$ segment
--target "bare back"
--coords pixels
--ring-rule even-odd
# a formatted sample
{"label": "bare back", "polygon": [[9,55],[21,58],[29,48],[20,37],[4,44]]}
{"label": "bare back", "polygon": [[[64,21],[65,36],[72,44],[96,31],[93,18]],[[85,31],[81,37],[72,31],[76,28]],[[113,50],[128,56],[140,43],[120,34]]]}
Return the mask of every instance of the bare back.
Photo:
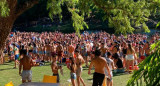
{"label": "bare back", "polygon": [[104,74],[104,69],[107,64],[106,60],[104,58],[100,57],[97,57],[93,59],[93,64],[95,68],[95,72],[99,73]]}
{"label": "bare back", "polygon": [[52,71],[54,74],[58,74],[58,66],[56,62],[52,62],[51,67]]}
{"label": "bare back", "polygon": [[58,47],[57,45],[56,51],[58,52],[63,51],[63,48],[60,44]]}
{"label": "bare back", "polygon": [[82,67],[82,66],[84,63],[85,62],[82,56],[80,54],[76,59],[76,64],[78,68]]}
{"label": "bare back", "polygon": [[31,70],[32,65],[33,67],[33,62],[31,58],[27,56],[25,56],[20,60],[20,64],[23,66],[23,70]]}

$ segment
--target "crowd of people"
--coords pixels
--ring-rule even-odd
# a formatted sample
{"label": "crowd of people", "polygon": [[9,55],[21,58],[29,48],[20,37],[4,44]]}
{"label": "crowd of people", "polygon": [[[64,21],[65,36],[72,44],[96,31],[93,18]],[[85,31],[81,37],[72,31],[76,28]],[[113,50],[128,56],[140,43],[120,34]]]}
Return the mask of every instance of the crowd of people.
{"label": "crowd of people", "polygon": [[[144,34],[129,34],[126,36],[122,35],[116,36],[113,34],[109,34],[105,32],[100,32],[92,33],[84,32],[79,36],[75,34],[77,33],[66,34],[59,32],[44,32],[40,33],[32,32],[11,32],[7,39],[6,43],[4,47],[4,53],[9,55],[9,59],[10,61],[14,60],[15,62],[15,67],[13,68],[17,68],[17,64],[21,66],[19,67],[20,71],[19,73],[23,76],[22,77],[22,83],[26,82],[26,80],[31,81],[31,71],[30,71],[32,66],[45,65],[45,62],[51,62],[51,67],[53,74],[53,76],[57,76],[57,81],[59,84],[59,75],[58,70],[64,71],[63,70],[62,63],[66,63],[67,67],[70,71],[70,75],[72,83],[73,86],[76,86],[76,81],[75,81],[77,78],[77,85],[80,86],[80,82],[81,83],[85,86],[85,84],[81,76],[82,71],[83,69],[82,65],[85,64],[85,66],[90,68],[89,69],[88,73],[89,75],[91,69],[93,65],[95,69],[95,72],[93,78],[93,86],[101,86],[106,75],[107,77],[107,86],[113,86],[113,81],[112,79],[113,75],[112,70],[113,70],[117,73],[131,73],[130,69],[131,70],[133,70],[137,69],[136,66],[154,51],[150,51],[150,45],[155,42],[159,40],[160,40],[160,36],[159,33],[155,33],[150,37]],[[21,73],[21,68],[23,65],[23,70],[22,74]]]}

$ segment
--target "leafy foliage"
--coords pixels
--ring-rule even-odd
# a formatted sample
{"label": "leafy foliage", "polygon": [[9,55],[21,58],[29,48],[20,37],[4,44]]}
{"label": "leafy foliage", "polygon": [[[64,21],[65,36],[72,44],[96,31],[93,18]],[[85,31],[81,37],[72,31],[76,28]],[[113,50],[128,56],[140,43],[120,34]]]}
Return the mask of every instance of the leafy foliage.
{"label": "leafy foliage", "polygon": [[[66,4],[69,10],[72,14],[73,17],[72,18],[74,24],[73,24],[76,30],[76,32],[80,32],[77,30],[82,30],[84,29],[83,26],[87,26],[82,17],[85,17],[86,15],[89,17],[93,10],[97,10],[98,11],[103,10],[104,16],[102,15],[104,22],[107,18],[108,19],[110,28],[111,27],[114,27],[117,34],[118,33],[122,33],[124,34],[131,33],[134,31],[134,27],[140,27],[144,28],[146,32],[149,32],[149,30],[146,24],[145,23],[150,15],[150,11],[151,12],[149,8],[152,5],[146,0],[139,0],[135,2],[134,0],[92,0],[94,1],[88,0],[49,0],[48,3],[47,9],[49,9],[49,15],[53,20],[53,15],[59,15],[61,20],[62,17],[61,12],[62,12],[61,5]],[[84,22],[82,23],[79,22]]]}
{"label": "leafy foliage", "polygon": [[[145,83],[146,85],[147,86],[159,86],[160,84],[160,41],[157,42],[151,45],[151,51],[155,52],[154,53],[146,58],[143,62],[139,64],[140,70],[134,72],[134,75],[133,73],[132,77],[128,82],[127,86],[136,86],[134,85],[140,86],[138,85],[143,86],[141,85]],[[143,80],[144,82],[141,81]]]}
{"label": "leafy foliage", "polygon": [[7,2],[6,0],[1,0],[0,3],[0,10],[1,16],[5,17],[9,15],[10,8],[9,10]]}
{"label": "leafy foliage", "polygon": [[[141,27],[146,30],[145,31],[145,32],[149,32],[149,30],[145,22],[148,21],[148,17],[151,15],[153,15],[158,12],[158,8],[160,7],[160,0],[48,0],[47,3],[47,10],[49,10],[49,16],[53,21],[54,19],[54,15],[58,15],[60,20],[62,20],[62,6],[66,5],[66,7],[71,14],[72,16],[73,26],[77,32],[84,29],[85,27],[88,28],[88,26],[86,22],[85,23],[85,18],[89,18],[93,12],[98,12],[103,11],[103,14],[105,15],[100,15],[103,19],[104,21],[107,20],[110,22],[108,23],[111,28],[115,28],[115,32],[124,34],[131,33],[133,32],[135,27]],[[1,6],[1,15],[3,15],[3,16],[9,13],[8,11],[9,11],[6,1],[7,0],[2,0],[1,3],[0,8]],[[28,0],[18,0],[18,5],[27,1],[30,1]]]}
{"label": "leafy foliage", "polygon": [[68,10],[72,15],[73,26],[75,29],[78,34],[80,30],[84,30],[84,26],[88,28],[88,26],[84,20],[84,16],[84,12],[86,12],[84,9],[83,13],[82,11],[83,15],[78,14],[80,13],[80,12],[78,8],[76,8],[77,4],[78,4],[79,0],[48,0],[47,8],[49,11],[49,15],[52,20],[53,20],[53,15],[58,15],[61,21],[62,17],[62,13],[61,15],[62,11],[61,6],[65,4],[67,5]]}

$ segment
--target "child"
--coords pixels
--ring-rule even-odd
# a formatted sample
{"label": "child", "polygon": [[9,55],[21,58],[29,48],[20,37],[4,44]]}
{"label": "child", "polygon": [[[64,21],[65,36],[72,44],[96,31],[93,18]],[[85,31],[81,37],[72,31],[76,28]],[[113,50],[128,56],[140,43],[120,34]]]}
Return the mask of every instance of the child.
{"label": "child", "polygon": [[72,57],[70,57],[70,63],[71,63],[69,67],[68,68],[71,72],[70,73],[71,81],[73,86],[76,86],[75,82],[76,83],[75,79],[76,81],[76,66],[75,59]]}
{"label": "child", "polygon": [[112,70],[115,69],[113,60],[111,58],[112,56],[110,52],[108,52],[107,55],[106,60],[108,65],[110,69],[110,71],[111,77],[108,77],[108,73],[105,68],[105,73],[107,77],[107,86],[113,86],[113,80],[112,79],[113,75]]}

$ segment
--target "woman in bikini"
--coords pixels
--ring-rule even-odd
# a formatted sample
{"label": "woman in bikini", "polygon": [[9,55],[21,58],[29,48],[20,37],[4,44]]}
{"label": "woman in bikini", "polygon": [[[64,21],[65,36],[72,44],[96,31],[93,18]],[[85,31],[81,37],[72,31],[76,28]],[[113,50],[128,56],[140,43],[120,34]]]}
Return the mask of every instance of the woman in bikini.
{"label": "woman in bikini", "polygon": [[72,57],[70,57],[70,66],[67,68],[71,71],[70,74],[71,81],[73,86],[76,86],[76,71],[77,67],[76,66],[75,59]]}

